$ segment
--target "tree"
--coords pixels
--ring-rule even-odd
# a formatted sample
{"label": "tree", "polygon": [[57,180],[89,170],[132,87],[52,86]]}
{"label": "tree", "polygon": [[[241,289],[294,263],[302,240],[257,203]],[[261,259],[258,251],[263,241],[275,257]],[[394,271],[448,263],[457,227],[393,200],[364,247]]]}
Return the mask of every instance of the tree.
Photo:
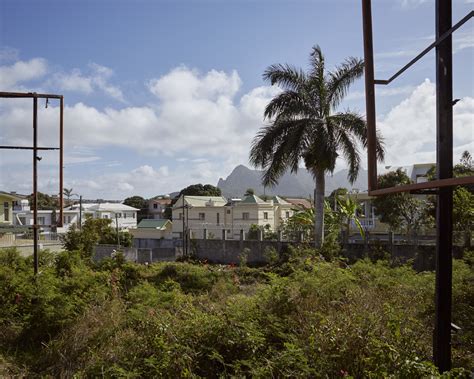
{"label": "tree", "polygon": [[[354,182],[358,175],[361,159],[357,141],[365,147],[367,143],[367,131],[366,124],[362,116],[351,111],[339,112],[337,110],[352,83],[363,74],[363,60],[350,57],[333,71],[327,72],[325,68],[325,59],[319,46],[314,46],[310,55],[310,67],[308,73],[289,65],[276,64],[267,68],[263,77],[273,85],[278,85],[284,90],[271,100],[264,111],[264,118],[270,121],[270,125],[261,128],[253,142],[250,153],[250,161],[256,166],[265,170],[262,179],[264,185],[275,185],[280,177],[289,169],[296,173],[302,160],[315,180],[315,223],[314,230],[316,247],[322,247],[324,232],[324,208],[325,174],[334,172],[338,156],[343,156],[349,165],[348,178],[350,182]],[[379,137],[376,147],[378,159],[383,159],[384,151]]]}
{"label": "tree", "polygon": [[73,197],[73,188],[67,189],[68,188],[64,188],[63,191],[63,195],[66,196],[67,201],[68,205],[71,197],[72,195]]}
{"label": "tree", "polygon": [[[379,217],[380,221],[389,225],[392,230],[403,229],[409,234],[416,232],[424,225],[428,223],[427,212],[427,202],[419,199],[408,193],[403,192],[387,195],[379,196],[374,199],[373,204],[375,207],[375,214]],[[401,185],[410,184],[411,180],[401,168],[378,177],[378,188],[386,188]]]}
{"label": "tree", "polygon": [[346,197],[346,196],[348,193],[349,192],[347,188],[344,188],[340,187],[330,192],[332,193],[328,196],[327,200],[332,209],[336,209],[337,205],[337,200],[341,197]]}
{"label": "tree", "polygon": [[214,186],[210,184],[203,185],[201,184],[195,184],[187,187],[181,190],[178,196],[178,197],[182,195],[193,196],[221,196],[222,194],[220,188]]}
{"label": "tree", "polygon": [[143,197],[139,196],[131,196],[133,197],[129,197],[124,200],[123,204],[139,209],[137,213],[137,222],[139,222],[143,219],[144,219],[148,218],[148,202]]}
{"label": "tree", "polygon": [[361,236],[364,237],[365,233],[357,214],[360,209],[360,205],[354,200],[347,196],[344,201],[337,198],[336,197],[337,207],[336,213],[340,214],[341,223],[345,223],[346,231],[346,238],[350,237],[349,236],[350,230],[350,226],[351,220],[356,225],[358,229]]}
{"label": "tree", "polygon": [[134,196],[126,198],[123,202],[123,204],[139,209],[146,209],[148,206],[147,200],[140,196]]}
{"label": "tree", "polygon": [[[58,208],[58,202],[57,198],[55,198],[46,194],[39,192],[37,194],[37,200],[38,210],[54,210]],[[32,210],[33,210],[34,205],[33,198],[33,194],[32,194],[28,196],[28,200]]]}
{"label": "tree", "polygon": [[245,197],[250,195],[254,195],[255,193],[254,189],[252,188],[248,188],[245,193],[244,195]]}

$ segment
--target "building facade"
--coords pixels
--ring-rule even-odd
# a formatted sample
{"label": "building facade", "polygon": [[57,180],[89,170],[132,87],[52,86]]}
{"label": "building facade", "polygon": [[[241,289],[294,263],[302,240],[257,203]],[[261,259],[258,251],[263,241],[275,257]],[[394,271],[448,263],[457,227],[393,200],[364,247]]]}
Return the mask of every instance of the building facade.
{"label": "building facade", "polygon": [[188,232],[190,238],[203,239],[207,233],[206,238],[213,239],[227,239],[239,239],[242,233],[246,236],[253,224],[271,231],[278,231],[287,219],[293,215],[292,205],[284,200],[278,197],[265,201],[253,194],[243,199],[232,199],[228,201],[223,197],[193,196],[181,196],[174,205],[172,210],[173,222],[173,238],[183,238],[183,230]]}

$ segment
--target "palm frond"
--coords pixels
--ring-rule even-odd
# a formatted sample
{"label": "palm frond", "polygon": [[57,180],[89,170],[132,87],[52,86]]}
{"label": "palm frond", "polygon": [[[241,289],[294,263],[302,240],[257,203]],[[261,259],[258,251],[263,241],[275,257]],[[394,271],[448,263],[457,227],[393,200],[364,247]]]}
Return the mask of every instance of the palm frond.
{"label": "palm frond", "polygon": [[[357,113],[348,111],[336,114],[330,117],[332,122],[336,123],[342,128],[348,131],[354,135],[362,144],[364,148],[367,148],[367,125],[363,117]],[[378,161],[382,162],[384,160],[385,152],[384,144],[383,139],[379,131],[377,131],[376,149],[376,153]]]}
{"label": "palm frond", "polygon": [[338,129],[338,144],[349,167],[348,174],[348,179],[351,184],[355,182],[358,176],[361,160],[360,153],[358,149],[356,140],[352,134],[343,129]]}
{"label": "palm frond", "polygon": [[306,104],[300,93],[293,91],[285,91],[274,97],[269,103],[266,107],[264,113],[264,118],[270,119],[278,115],[278,116],[283,115],[281,116],[289,117],[293,115],[302,115],[311,111]]}
{"label": "palm frond", "polygon": [[265,71],[263,75],[263,79],[270,82],[271,85],[277,85],[285,89],[291,90],[297,92],[301,91],[305,84],[306,80],[306,75],[303,70],[294,67],[287,64],[275,64],[268,67]]}
{"label": "palm frond", "polygon": [[329,73],[328,84],[328,102],[333,110],[337,107],[345,96],[351,84],[357,79],[363,75],[364,65],[363,60],[358,58],[351,57],[346,59],[346,61],[337,67],[335,71]]}

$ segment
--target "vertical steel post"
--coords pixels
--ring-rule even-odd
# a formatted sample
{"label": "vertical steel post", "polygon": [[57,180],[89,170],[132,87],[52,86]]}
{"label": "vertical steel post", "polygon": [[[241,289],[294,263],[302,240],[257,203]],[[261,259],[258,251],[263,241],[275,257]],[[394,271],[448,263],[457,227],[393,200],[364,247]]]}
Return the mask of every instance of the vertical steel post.
{"label": "vertical steel post", "polygon": [[373,48],[372,27],[371,0],[362,0],[363,31],[364,41],[364,56],[365,78],[366,111],[367,131],[368,172],[368,190],[371,191],[377,189],[377,167],[376,144],[376,117],[374,73]]}
{"label": "vertical steel post", "polygon": [[63,147],[63,121],[64,103],[64,99],[61,95],[60,102],[60,125],[59,158],[59,204],[60,210],[59,221],[58,226],[63,227],[63,212],[64,200],[63,195],[64,197],[63,191],[64,193],[63,186]]}
{"label": "vertical steel post", "polygon": [[82,195],[80,195],[79,202],[80,207],[79,214],[79,228],[82,232]]}
{"label": "vertical steel post", "polygon": [[35,94],[33,98],[33,237],[34,241],[33,245],[34,263],[34,274],[37,275],[39,270],[38,249],[38,218],[37,189],[37,176],[38,148],[38,143],[37,139],[38,135],[37,130],[37,106],[38,100]]}
{"label": "vertical steel post", "polygon": [[[437,222],[436,275],[436,291],[435,295],[436,311],[433,347],[435,364],[442,373],[451,369],[451,318],[452,296],[452,212],[453,204],[452,187],[439,189],[436,218]],[[453,178],[453,124],[452,95],[452,37],[450,36],[436,47],[436,118],[437,140],[437,179]],[[452,0],[436,0],[436,38],[438,38],[451,27],[452,19]]]}

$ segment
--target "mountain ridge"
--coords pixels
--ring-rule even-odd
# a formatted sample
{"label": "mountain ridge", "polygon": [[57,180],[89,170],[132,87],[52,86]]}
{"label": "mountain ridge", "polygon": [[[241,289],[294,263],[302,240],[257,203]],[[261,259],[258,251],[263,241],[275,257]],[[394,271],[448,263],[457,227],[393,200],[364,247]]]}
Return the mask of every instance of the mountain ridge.
{"label": "mountain ridge", "polygon": [[[235,167],[226,179],[220,178],[216,186],[221,189],[223,196],[228,197],[241,197],[248,188],[253,188],[256,194],[277,195],[291,197],[313,197],[314,189],[314,180],[312,176],[306,169],[302,168],[294,175],[288,171],[281,177],[277,185],[273,187],[265,187],[261,184],[262,170],[253,170],[241,164]],[[367,170],[360,169],[358,179],[351,185],[347,179],[347,168],[326,176],[326,195],[328,195],[335,189],[340,187],[363,190],[367,189]]]}

